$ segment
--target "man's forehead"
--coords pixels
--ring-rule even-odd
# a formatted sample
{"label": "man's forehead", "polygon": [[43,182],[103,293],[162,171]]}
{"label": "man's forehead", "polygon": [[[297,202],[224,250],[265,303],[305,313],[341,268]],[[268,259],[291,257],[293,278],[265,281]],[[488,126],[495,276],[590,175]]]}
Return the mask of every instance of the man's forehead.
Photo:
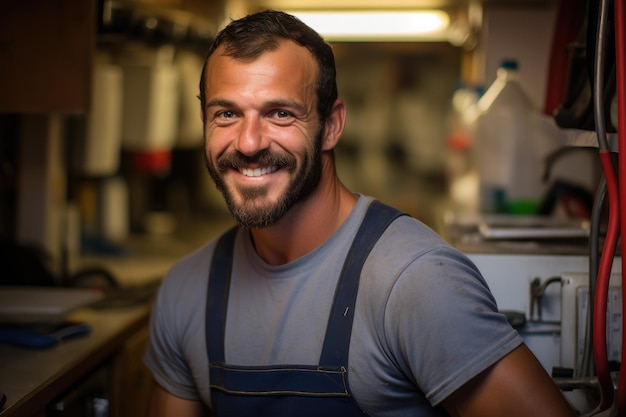
{"label": "man's forehead", "polygon": [[240,64],[253,64],[263,60],[267,60],[273,55],[281,57],[273,62],[279,67],[306,68],[316,78],[320,69],[314,56],[308,48],[304,47],[289,39],[279,39],[276,46],[262,51],[253,55],[247,55],[242,57],[236,56],[228,50],[228,46],[221,44],[209,58],[207,65],[208,73],[227,62],[235,65]]}
{"label": "man's forehead", "polygon": [[[297,54],[302,55],[306,55],[314,60],[314,56],[311,51],[307,48],[290,39],[284,38],[276,38],[271,41],[267,41],[254,47],[250,47],[238,49],[229,42],[225,42],[219,45],[211,55],[210,59],[214,57],[224,57],[233,59],[244,62],[252,62],[268,54],[274,53],[282,49],[288,49]],[[244,52],[245,48],[249,50]]]}

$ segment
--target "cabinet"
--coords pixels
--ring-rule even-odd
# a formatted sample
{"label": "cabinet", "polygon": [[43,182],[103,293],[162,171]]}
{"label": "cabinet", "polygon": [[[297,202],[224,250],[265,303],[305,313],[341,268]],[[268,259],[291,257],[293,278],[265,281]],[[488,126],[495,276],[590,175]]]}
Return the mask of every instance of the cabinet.
{"label": "cabinet", "polygon": [[[68,340],[48,349],[29,349],[0,344],[0,386],[7,396],[6,407],[0,411],[0,417],[76,417],[105,415],[109,417],[146,417],[151,383],[151,376],[142,363],[141,357],[148,338],[148,322],[150,310],[148,304],[136,307],[105,310],[81,309],[70,315],[69,320],[87,323],[93,328],[85,337]],[[107,414],[85,413],[85,405],[92,409],[101,405],[108,410]]]}
{"label": "cabinet", "polygon": [[128,338],[123,347],[116,357],[115,364],[115,368],[112,389],[112,393],[115,400],[111,410],[111,417],[115,416],[124,417],[128,416],[139,417],[143,417],[147,416],[148,412],[149,401],[152,384],[152,377],[150,371],[143,364],[143,356],[148,340],[149,331],[146,325],[137,332]]}
{"label": "cabinet", "polygon": [[97,14],[95,0],[24,0],[3,2],[0,17],[0,89],[0,113],[22,113],[87,112],[90,100],[92,60],[95,49]]}
{"label": "cabinet", "polygon": [[112,356],[54,400],[46,406],[46,417],[128,417],[146,417],[148,413],[149,398],[152,381],[150,373],[141,361],[148,339],[148,327],[144,326],[128,338]]}

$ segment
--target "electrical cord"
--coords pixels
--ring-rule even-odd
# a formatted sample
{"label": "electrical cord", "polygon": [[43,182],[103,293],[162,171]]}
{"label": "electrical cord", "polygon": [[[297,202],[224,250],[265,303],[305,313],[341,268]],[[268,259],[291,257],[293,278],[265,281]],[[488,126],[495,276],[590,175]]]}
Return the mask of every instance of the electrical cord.
{"label": "electrical cord", "polygon": [[594,299],[593,341],[595,365],[601,392],[600,411],[608,409],[613,401],[613,383],[610,373],[607,351],[606,324],[606,314],[610,275],[619,233],[619,214],[618,186],[612,159],[610,153],[600,151],[600,158],[606,176],[609,208],[608,228],[603,250],[601,255]]}
{"label": "electrical cord", "polygon": [[594,63],[593,91],[595,124],[598,142],[600,160],[607,185],[609,212],[607,235],[604,244],[604,249],[601,254],[594,298],[593,339],[593,353],[600,391],[600,403],[597,409],[599,413],[614,407],[614,389],[609,366],[607,351],[606,322],[606,313],[610,275],[620,228],[619,216],[620,210],[619,187],[609,145],[606,134],[603,103],[604,79],[604,65],[608,12],[608,0],[601,0],[596,41],[596,51]]}
{"label": "electrical cord", "polygon": [[[594,62],[593,87],[593,104],[598,146],[601,153],[610,153],[610,148],[605,125],[605,116],[603,99],[604,83],[606,37],[609,2],[608,0],[600,0],[600,10],[598,18],[598,25],[596,41],[596,52]],[[610,171],[615,171],[613,164],[611,163]]]}
{"label": "electrical cord", "polygon": [[[626,12],[624,0],[615,0],[614,8],[615,24],[616,81],[617,89],[618,111],[618,150],[620,150],[618,157],[618,168],[620,172],[626,172],[626,135],[623,130],[626,126],[626,68],[624,67],[626,62],[626,38],[625,16]],[[626,414],[626,369],[622,369],[619,376],[617,402],[619,416]],[[626,307],[626,276],[625,272],[626,260],[626,249],[623,244],[621,248],[622,262],[622,305]],[[626,364],[626,331],[624,331],[626,323],[626,315],[622,313],[622,341],[621,364]],[[626,213],[626,181],[621,181],[619,185],[620,189],[620,205],[624,213]],[[621,227],[622,236],[626,236],[626,222],[623,221]]]}
{"label": "electrical cord", "polygon": [[530,315],[530,319],[534,319],[535,304],[537,307],[537,322],[542,322],[542,298],[548,286],[554,283],[562,283],[562,280],[560,276],[553,276],[541,282],[539,278],[535,278],[531,283],[531,296]]}
{"label": "electrical cord", "polygon": [[593,360],[593,346],[592,339],[594,300],[599,265],[600,251],[599,245],[603,208],[606,200],[607,192],[606,178],[602,176],[598,185],[591,213],[590,226],[589,249],[589,289],[587,298],[588,302],[585,327],[585,334],[582,358],[575,371],[574,376],[581,377],[590,377],[594,375]]}

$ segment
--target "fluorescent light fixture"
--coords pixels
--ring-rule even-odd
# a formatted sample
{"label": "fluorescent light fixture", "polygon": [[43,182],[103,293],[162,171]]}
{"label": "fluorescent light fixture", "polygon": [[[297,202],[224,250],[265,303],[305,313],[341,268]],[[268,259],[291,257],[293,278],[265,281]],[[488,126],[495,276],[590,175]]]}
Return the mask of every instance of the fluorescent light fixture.
{"label": "fluorescent light fixture", "polygon": [[446,30],[449,24],[449,15],[443,11],[435,10],[415,11],[297,11],[289,12],[320,33],[326,40],[333,41],[434,41],[442,41],[447,40]]}

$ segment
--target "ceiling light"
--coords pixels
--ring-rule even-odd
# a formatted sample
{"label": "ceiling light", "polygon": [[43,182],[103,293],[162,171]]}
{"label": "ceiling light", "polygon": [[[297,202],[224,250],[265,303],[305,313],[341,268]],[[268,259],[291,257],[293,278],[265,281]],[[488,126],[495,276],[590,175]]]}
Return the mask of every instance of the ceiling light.
{"label": "ceiling light", "polygon": [[326,40],[333,41],[447,41],[446,29],[449,23],[449,16],[445,12],[437,10],[425,11],[295,11],[290,13],[296,16],[323,36]]}

